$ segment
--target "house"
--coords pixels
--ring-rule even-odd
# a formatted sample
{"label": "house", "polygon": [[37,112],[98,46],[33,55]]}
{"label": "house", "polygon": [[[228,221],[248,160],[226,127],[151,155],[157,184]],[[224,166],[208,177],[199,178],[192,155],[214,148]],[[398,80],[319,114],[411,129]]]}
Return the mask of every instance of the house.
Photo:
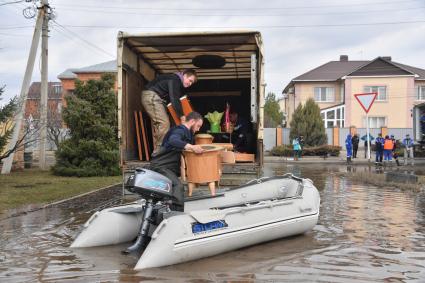
{"label": "house", "polygon": [[[58,75],[59,82],[48,82],[48,142],[46,146],[48,161],[50,165],[54,163],[54,152],[56,149],[55,139],[57,142],[65,137],[66,133],[66,127],[63,123],[61,117],[62,109],[66,104],[64,98],[66,94],[72,94],[75,88],[75,80],[78,79],[82,81],[86,81],[92,79],[100,79],[103,74],[108,73],[117,74],[116,60],[106,62],[81,68],[68,69]],[[26,103],[25,114],[25,120],[30,123],[36,132],[40,114],[39,109],[41,93],[41,82],[33,82],[30,86]],[[33,137],[33,135],[28,135],[24,151],[33,160],[38,160],[38,143]]]}
{"label": "house", "polygon": [[[81,81],[87,81],[91,79],[97,80],[101,78],[101,76],[108,73],[116,75],[117,73],[117,62],[118,61],[114,60],[109,61],[81,68],[71,68],[66,70],[57,76],[61,82],[63,89],[63,93],[64,95],[68,94],[72,94],[75,88],[75,80],[77,79]],[[117,88],[115,83],[115,85],[115,91]]]}
{"label": "house", "polygon": [[[26,133],[24,141],[24,152],[18,152],[15,155],[15,160],[21,154],[23,154],[23,158],[26,162],[33,163],[33,161],[38,161],[39,145],[38,139],[40,126],[39,124],[40,116],[41,84],[41,82],[32,82],[29,89],[25,107],[24,117],[27,125],[22,130],[22,134]],[[56,135],[61,135],[65,130],[61,119],[62,105],[62,86],[60,82],[48,82],[47,119],[47,133],[48,139],[46,145],[46,150],[47,164],[50,165],[54,164],[54,152],[56,149],[56,144],[55,144],[52,130],[58,133]],[[19,167],[23,167],[21,163]]]}
{"label": "house", "polygon": [[381,57],[368,61],[349,61],[347,55],[341,55],[339,61],[330,61],[293,79],[283,90],[284,106],[288,121],[288,127],[291,120],[293,112],[300,103],[305,103],[307,99],[312,98],[317,102],[321,110],[321,114],[326,128],[335,127],[349,127],[354,126],[358,128],[366,128],[366,117],[365,112],[355,98],[354,94],[376,92],[377,97],[369,113],[369,128],[378,128],[382,127],[411,129],[413,125],[412,110],[414,105],[425,102],[425,70],[392,61],[392,57]]}

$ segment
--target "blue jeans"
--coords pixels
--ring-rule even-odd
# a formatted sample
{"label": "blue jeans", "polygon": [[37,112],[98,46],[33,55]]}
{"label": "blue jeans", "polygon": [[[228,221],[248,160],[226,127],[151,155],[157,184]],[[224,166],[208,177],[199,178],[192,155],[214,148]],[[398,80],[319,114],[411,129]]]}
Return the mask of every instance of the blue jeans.
{"label": "blue jeans", "polygon": [[392,159],[392,150],[384,150],[384,160],[386,160],[391,161]]}

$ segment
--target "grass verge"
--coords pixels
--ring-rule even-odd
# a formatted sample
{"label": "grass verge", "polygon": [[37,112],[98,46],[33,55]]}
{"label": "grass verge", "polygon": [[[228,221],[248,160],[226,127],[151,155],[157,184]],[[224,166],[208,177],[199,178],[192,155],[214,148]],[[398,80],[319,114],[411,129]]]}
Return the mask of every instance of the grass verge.
{"label": "grass verge", "polygon": [[122,176],[104,177],[86,177],[82,178],[72,177],[62,177],[53,175],[50,171],[28,170],[20,172],[15,172],[9,175],[0,175],[0,211],[19,207],[32,204],[37,205],[41,205],[69,198],[77,195],[122,182]]}

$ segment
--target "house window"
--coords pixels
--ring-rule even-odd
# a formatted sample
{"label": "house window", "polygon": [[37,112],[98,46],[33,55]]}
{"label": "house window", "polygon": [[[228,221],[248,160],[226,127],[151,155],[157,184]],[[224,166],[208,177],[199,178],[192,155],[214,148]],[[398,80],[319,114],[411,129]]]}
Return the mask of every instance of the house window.
{"label": "house window", "polygon": [[418,85],[417,90],[416,100],[421,100],[421,101],[425,100],[425,86],[419,86]]}
{"label": "house window", "polygon": [[[385,127],[386,125],[386,117],[369,117],[369,128],[378,128]],[[363,124],[366,128],[366,118],[363,118]]]}
{"label": "house window", "polygon": [[331,128],[335,126],[340,127],[344,127],[344,107],[346,107],[342,105],[336,107],[325,109],[321,111],[321,116],[324,122],[324,124],[325,128]]}
{"label": "house window", "polygon": [[364,93],[369,93],[376,92],[377,94],[376,101],[386,101],[387,99],[387,97],[386,86],[368,86],[364,87]]}
{"label": "house window", "polygon": [[334,88],[332,87],[314,87],[314,98],[316,102],[334,102],[335,98]]}
{"label": "house window", "polygon": [[54,85],[54,92],[57,96],[58,95],[62,93],[62,86],[60,85]]}

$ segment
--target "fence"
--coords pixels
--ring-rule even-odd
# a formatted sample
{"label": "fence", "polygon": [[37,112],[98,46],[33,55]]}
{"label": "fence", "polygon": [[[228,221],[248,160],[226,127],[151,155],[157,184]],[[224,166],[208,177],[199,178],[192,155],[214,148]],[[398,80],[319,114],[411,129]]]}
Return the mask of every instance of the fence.
{"label": "fence", "polygon": [[[290,128],[264,128],[264,150],[269,151],[274,147],[281,144],[289,145],[291,142],[289,138],[290,134]],[[358,134],[360,138],[366,137],[366,128],[327,128],[325,129],[327,137],[328,145],[336,145],[344,147],[345,145],[345,140],[348,134],[354,132]],[[401,141],[407,134],[413,136],[413,128],[385,128],[370,128],[370,134],[373,138],[373,139],[377,137],[379,133],[382,133],[383,137],[386,135],[394,135],[396,139]],[[359,147],[364,147],[364,142],[360,141]]]}

